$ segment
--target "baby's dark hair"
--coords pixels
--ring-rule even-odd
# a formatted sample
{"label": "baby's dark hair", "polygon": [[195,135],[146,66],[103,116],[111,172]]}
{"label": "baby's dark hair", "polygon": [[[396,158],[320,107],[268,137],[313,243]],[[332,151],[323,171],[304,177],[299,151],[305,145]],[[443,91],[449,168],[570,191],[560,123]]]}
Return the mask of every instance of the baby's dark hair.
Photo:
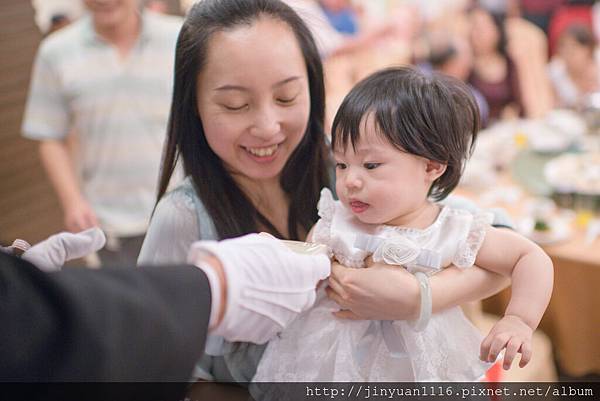
{"label": "baby's dark hair", "polygon": [[431,185],[428,196],[437,201],[444,199],[458,184],[466,161],[472,153],[479,128],[479,112],[477,104],[468,87],[458,80],[438,73],[425,74],[413,68],[407,67],[395,67],[378,71],[358,83],[344,99],[334,119],[332,127],[332,149],[346,149],[349,143],[355,149],[360,139],[361,124],[366,124],[367,116],[372,115],[379,134],[398,149],[419,156],[448,165],[446,171]]}

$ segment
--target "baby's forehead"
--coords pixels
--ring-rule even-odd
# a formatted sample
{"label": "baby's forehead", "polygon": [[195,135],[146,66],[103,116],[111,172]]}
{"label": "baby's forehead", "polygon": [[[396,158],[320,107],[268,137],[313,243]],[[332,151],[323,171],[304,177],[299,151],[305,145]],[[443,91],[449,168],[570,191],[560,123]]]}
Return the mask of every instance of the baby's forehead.
{"label": "baby's forehead", "polygon": [[362,135],[362,132],[361,135],[355,143],[348,141],[345,145],[340,143],[338,146],[334,147],[333,154],[341,156],[351,154],[359,156],[377,154],[386,154],[392,152],[398,152],[397,148],[382,136],[378,134],[374,135]]}

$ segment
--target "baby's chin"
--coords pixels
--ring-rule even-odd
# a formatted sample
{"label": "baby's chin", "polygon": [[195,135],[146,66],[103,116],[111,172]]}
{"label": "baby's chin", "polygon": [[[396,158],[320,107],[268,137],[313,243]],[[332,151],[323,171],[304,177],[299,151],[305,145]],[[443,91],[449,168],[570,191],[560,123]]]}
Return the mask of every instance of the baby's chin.
{"label": "baby's chin", "polygon": [[369,215],[369,213],[353,213],[354,217],[359,221],[362,223],[366,224],[375,225],[381,225],[386,224],[387,220],[377,216]]}

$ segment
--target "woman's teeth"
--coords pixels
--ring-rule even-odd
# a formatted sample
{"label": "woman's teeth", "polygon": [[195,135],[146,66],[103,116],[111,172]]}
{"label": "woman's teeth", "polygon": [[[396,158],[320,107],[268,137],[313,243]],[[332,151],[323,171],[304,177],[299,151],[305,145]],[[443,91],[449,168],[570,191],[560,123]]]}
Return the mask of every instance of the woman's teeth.
{"label": "woman's teeth", "polygon": [[268,147],[256,148],[248,148],[250,147],[245,148],[248,152],[256,156],[261,157],[267,157],[273,155],[276,150],[277,150],[278,146],[278,144],[276,144]]}

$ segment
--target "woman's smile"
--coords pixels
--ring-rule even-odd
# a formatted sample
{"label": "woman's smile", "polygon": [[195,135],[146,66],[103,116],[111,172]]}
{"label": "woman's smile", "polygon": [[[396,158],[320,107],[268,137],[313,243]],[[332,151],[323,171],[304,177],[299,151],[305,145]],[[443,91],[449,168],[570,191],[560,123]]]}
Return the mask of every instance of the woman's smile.
{"label": "woman's smile", "polygon": [[241,146],[242,149],[244,149],[251,159],[255,161],[260,163],[271,162],[277,157],[280,144],[275,144],[270,146],[264,147],[249,147]]}

